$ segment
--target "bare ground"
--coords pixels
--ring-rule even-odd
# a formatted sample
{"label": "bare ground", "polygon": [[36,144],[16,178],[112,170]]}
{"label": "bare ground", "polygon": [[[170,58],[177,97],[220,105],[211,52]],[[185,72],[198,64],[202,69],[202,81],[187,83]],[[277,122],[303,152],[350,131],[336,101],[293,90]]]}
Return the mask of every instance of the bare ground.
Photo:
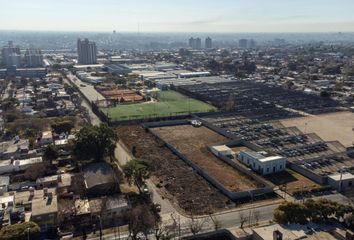
{"label": "bare ground", "polygon": [[354,143],[354,113],[350,112],[338,112],[335,113],[316,115],[305,117],[288,119],[281,121],[286,127],[295,126],[305,133],[315,133],[320,136],[323,140],[328,141],[337,141],[341,142],[344,146],[349,147]]}
{"label": "bare ground", "polygon": [[254,180],[221,160],[209,151],[208,146],[221,144],[226,142],[229,140],[221,135],[205,127],[196,128],[191,125],[180,125],[175,126],[156,128],[151,130],[159,134],[162,138],[164,140],[175,147],[179,152],[202,168],[206,172],[229,190],[235,192],[251,190],[262,186],[262,184]]}
{"label": "bare ground", "polygon": [[135,146],[135,157],[143,159],[149,163],[153,175],[160,181],[160,185],[165,189],[171,202],[182,210],[189,214],[193,214],[197,215],[224,210],[234,205],[228,198],[211,185],[204,179],[196,173],[187,165],[167,148],[163,142],[155,137],[140,126],[135,125],[129,126],[121,126],[117,128],[118,136],[131,151]]}

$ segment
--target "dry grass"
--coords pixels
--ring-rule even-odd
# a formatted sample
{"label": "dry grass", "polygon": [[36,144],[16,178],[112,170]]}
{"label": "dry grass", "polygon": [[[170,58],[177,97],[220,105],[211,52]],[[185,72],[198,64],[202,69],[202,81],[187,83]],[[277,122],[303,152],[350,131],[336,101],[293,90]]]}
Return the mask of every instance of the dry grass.
{"label": "dry grass", "polygon": [[190,125],[181,125],[177,126],[155,128],[151,130],[157,133],[167,142],[172,145],[182,154],[195,163],[216,180],[228,189],[235,192],[242,191],[246,191],[260,187],[262,185],[246,175],[219,159],[208,150],[208,146],[227,142],[228,139],[217,133],[205,127],[196,128]]}

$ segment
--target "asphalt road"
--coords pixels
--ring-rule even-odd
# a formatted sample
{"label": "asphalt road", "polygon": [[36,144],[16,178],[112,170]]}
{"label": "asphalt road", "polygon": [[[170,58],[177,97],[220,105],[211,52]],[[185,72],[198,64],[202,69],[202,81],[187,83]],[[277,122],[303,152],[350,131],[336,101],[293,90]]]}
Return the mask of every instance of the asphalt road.
{"label": "asphalt road", "polygon": [[[102,122],[101,121],[92,111],[91,108],[90,103],[87,102],[86,99],[82,99],[81,106],[82,106],[86,108],[89,114],[90,121],[92,125],[98,125]],[[80,91],[82,90],[80,89],[84,89],[84,87],[80,87],[77,85],[80,85],[78,81],[77,84],[73,79],[76,77],[71,74],[71,73],[67,75],[68,79],[69,77],[71,81],[68,81],[70,80],[64,78],[64,81],[69,84],[72,85],[74,84],[75,85],[79,87]],[[83,92],[81,93],[85,94],[85,92]],[[79,81],[81,82],[82,81],[78,80]],[[96,89],[95,91],[97,92]]]}
{"label": "asphalt road", "polygon": [[71,73],[68,73],[67,76],[80,90],[90,101],[105,100],[105,99],[93,86],[88,83],[83,82]]}

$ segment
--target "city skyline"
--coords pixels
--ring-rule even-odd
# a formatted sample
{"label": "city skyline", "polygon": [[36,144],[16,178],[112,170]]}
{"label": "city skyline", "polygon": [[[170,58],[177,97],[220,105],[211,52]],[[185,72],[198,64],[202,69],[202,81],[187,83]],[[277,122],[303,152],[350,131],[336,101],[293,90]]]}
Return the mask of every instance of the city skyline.
{"label": "city skyline", "polygon": [[310,1],[302,0],[291,1],[287,0],[275,0],[267,1],[267,4],[260,0],[247,1],[243,0],[223,0],[215,2],[210,0],[204,1],[198,0],[191,2],[184,0],[173,2],[158,0],[148,1],[136,0],[127,2],[108,0],[101,1],[93,0],[82,0],[72,1],[64,0],[59,2],[55,1],[36,0],[31,2],[22,0],[9,2],[1,0],[2,10],[0,10],[0,30],[71,31],[91,31],[144,32],[263,32],[350,32],[354,31],[354,17],[351,11],[354,7],[354,2],[349,0],[336,1],[332,0],[314,0]]}

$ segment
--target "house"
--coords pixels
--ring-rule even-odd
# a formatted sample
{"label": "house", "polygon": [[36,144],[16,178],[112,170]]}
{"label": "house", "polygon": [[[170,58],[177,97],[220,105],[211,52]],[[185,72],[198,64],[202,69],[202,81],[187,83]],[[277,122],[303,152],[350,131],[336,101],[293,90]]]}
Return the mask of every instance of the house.
{"label": "house", "polygon": [[234,154],[233,152],[228,146],[224,145],[219,145],[221,146],[214,146],[210,147],[211,150],[214,155],[219,156],[230,156]]}
{"label": "house", "polygon": [[43,195],[41,198],[37,198],[33,200],[32,199],[31,220],[35,222],[41,227],[42,231],[46,231],[52,228],[56,227],[58,219],[58,205],[57,196],[54,191],[48,191],[48,189],[43,189]]}
{"label": "house", "polygon": [[274,224],[272,225],[255,228],[252,231],[252,240],[280,240],[285,239],[289,240],[308,239],[324,239],[329,240],[342,239],[346,239],[342,235],[342,229],[338,228],[332,226],[320,225],[310,223],[306,225],[293,224],[287,225]]}
{"label": "house", "polygon": [[41,190],[34,190],[34,188],[30,188],[28,191],[16,192],[9,192],[8,195],[14,195],[15,203],[16,207],[22,207],[28,216],[29,220],[35,222],[41,227],[42,231],[46,231],[51,228],[56,227],[57,224],[58,208],[56,190],[55,188],[45,188]]}
{"label": "house", "polygon": [[36,185],[37,189],[50,188],[56,187],[58,193],[61,192],[65,192],[71,185],[71,179],[73,174],[67,173],[62,174],[49,176],[47,176],[42,178],[38,178],[36,181]]}
{"label": "house", "polygon": [[10,225],[11,223],[11,213],[14,206],[15,206],[14,202],[14,195],[8,195],[6,196],[1,196],[0,199],[0,212],[2,213],[0,216],[0,225],[3,226]]}
{"label": "house", "polygon": [[130,209],[130,207],[127,201],[122,195],[118,194],[115,195],[100,197],[89,199],[89,202],[91,214],[93,218],[98,218],[99,217],[103,226],[108,226],[112,224],[112,223],[116,223],[123,220],[124,213]]}
{"label": "house", "polygon": [[40,141],[41,145],[48,145],[53,143],[53,136],[51,131],[44,131],[42,134],[41,140]]}
{"label": "house", "polygon": [[0,176],[0,195],[2,195],[8,191],[8,189],[10,182],[10,177],[8,176]]}
{"label": "house", "polygon": [[37,164],[42,163],[43,161],[42,157],[36,157],[32,158],[16,160],[8,160],[0,161],[0,174],[16,172],[20,171],[25,170],[31,166]]}
{"label": "house", "polygon": [[0,159],[4,159],[19,158],[26,155],[28,153],[29,149],[29,141],[26,139],[22,139],[16,138],[15,140],[11,141],[4,142],[0,143]]}
{"label": "house", "polygon": [[115,172],[111,166],[107,163],[102,162],[100,163],[93,163],[88,165],[83,169],[84,177],[84,182],[87,193],[87,195],[92,196],[98,196],[102,195],[113,194],[119,192],[119,185],[118,178]]}
{"label": "house", "polygon": [[328,185],[339,191],[343,191],[347,189],[352,188],[354,183],[354,175],[348,172],[343,172],[345,173],[335,173],[328,176]]}
{"label": "house", "polygon": [[280,156],[264,156],[265,154],[261,152],[256,152],[249,150],[245,151],[241,151],[237,156],[237,159],[241,162],[249,167],[255,171],[263,175],[271,174],[285,170],[286,166],[286,160],[284,157]]}

